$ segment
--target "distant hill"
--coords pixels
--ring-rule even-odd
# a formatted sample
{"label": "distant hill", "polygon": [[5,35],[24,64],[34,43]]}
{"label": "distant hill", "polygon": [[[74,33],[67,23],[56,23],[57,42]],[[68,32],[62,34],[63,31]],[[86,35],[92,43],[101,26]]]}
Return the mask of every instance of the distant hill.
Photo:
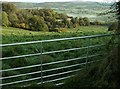
{"label": "distant hill", "polygon": [[73,17],[86,17],[91,18],[89,19],[96,21],[94,20],[99,20],[107,22],[106,21],[107,17],[105,16],[100,17],[100,15],[98,18],[98,14],[100,13],[108,10],[111,4],[112,3],[103,3],[91,2],[75,1],[73,2],[51,2],[39,3],[35,3],[19,2],[11,2],[14,3],[18,8],[25,9],[29,9],[33,8],[31,9],[38,8],[38,9],[45,8],[49,8],[55,10],[56,12],[66,14]]}
{"label": "distant hill", "polygon": [[34,3],[20,2],[11,2],[13,3],[19,8],[32,8],[37,7],[50,8],[57,8],[61,7],[62,8],[67,7],[65,8],[71,7],[69,8],[79,7],[83,7],[91,9],[92,8],[109,7],[107,6],[111,3],[105,4],[103,5],[96,2],[85,2],[75,1],[73,2],[52,2],[38,3]]}

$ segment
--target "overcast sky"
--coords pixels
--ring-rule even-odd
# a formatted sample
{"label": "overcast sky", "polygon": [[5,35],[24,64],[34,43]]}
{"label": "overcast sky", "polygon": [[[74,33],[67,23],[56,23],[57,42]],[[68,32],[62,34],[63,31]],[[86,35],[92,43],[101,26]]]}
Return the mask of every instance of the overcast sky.
{"label": "overcast sky", "polygon": [[117,1],[115,0],[0,0],[1,1],[16,2],[59,2],[72,1],[91,1],[100,2],[104,2]]}

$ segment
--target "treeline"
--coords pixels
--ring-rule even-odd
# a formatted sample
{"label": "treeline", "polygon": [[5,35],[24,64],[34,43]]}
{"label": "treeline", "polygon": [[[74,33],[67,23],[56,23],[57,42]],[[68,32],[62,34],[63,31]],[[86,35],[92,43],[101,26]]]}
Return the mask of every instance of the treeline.
{"label": "treeline", "polygon": [[10,3],[2,3],[2,13],[1,11],[2,17],[2,26],[8,27],[12,27],[21,28],[34,31],[58,31],[58,28],[62,28],[61,30],[66,30],[64,29],[63,28],[74,28],[78,26],[89,26],[90,24],[94,24],[95,26],[95,23],[91,23],[87,17],[83,18],[79,18],[75,17],[77,18],[70,17],[64,14],[60,14],[50,9],[20,9],[16,8],[16,6],[14,4]]}

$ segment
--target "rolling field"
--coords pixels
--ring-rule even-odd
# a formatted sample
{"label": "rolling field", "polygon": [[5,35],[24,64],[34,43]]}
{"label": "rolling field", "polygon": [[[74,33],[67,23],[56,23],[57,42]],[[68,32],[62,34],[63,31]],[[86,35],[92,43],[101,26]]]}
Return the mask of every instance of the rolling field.
{"label": "rolling field", "polygon": [[[110,32],[107,32],[107,27],[97,26],[88,26],[84,27],[80,26],[82,27],[71,29],[69,29],[68,32],[60,32],[62,33],[54,32],[34,32],[16,28],[14,28],[8,27],[10,28],[3,27],[2,32],[2,43],[4,44],[11,43],[24,42],[28,41],[47,40],[52,39],[65,38],[83,36],[101,34],[106,34]],[[23,55],[30,54],[40,53],[41,51],[41,45],[42,47],[42,52],[48,52],[60,50],[64,50],[68,49],[75,48],[85,47],[89,45],[97,45],[104,44],[108,43],[109,39],[108,37],[103,37],[99,38],[94,38],[90,39],[90,42],[88,42],[88,39],[67,40],[66,41],[52,42],[43,43],[42,45],[39,43],[35,44],[23,45],[17,46],[3,47],[2,54],[3,57],[7,57]],[[15,59],[3,60],[3,69],[7,69],[21,67],[32,65],[40,64],[40,59],[44,63],[59,61],[64,60],[75,58],[83,57],[86,56],[87,51],[85,50],[87,49],[83,49],[81,50],[77,50],[62,52],[57,53],[49,54],[42,55],[42,57],[39,56],[27,57]],[[31,68],[27,69],[4,72],[3,71],[3,75],[4,77],[14,75],[28,73],[38,71],[41,69],[38,67],[36,67],[32,69]],[[17,78],[16,77],[12,79],[4,80],[3,79],[3,83],[12,82],[20,80],[32,78],[40,76],[40,73],[32,75],[21,76]],[[48,69],[53,68],[71,65],[73,64],[85,62],[84,58],[83,60],[76,61],[67,63],[52,65],[43,67],[44,70]],[[99,47],[97,47],[89,49],[89,55],[98,54],[104,54],[106,51],[106,47],[102,47],[98,48]],[[89,59],[88,61],[97,60],[99,60],[102,56],[98,57],[90,58]],[[36,80],[32,82],[35,83],[41,80]],[[51,72],[51,73],[55,73],[56,72]],[[43,75],[47,75],[46,73]],[[75,69],[74,66],[73,69]],[[29,83],[28,81],[27,84]],[[80,65],[79,67],[81,67]],[[59,71],[55,71],[57,72]]]}
{"label": "rolling field", "polygon": [[58,32],[38,32],[25,30],[16,28],[8,27],[3,27],[2,30],[2,34],[1,32],[2,36],[2,41],[3,45],[5,43],[13,43],[20,42],[40,40],[54,39],[59,38],[71,37],[82,36],[90,35],[101,34],[110,33],[106,30],[108,29],[107,27],[99,26],[83,26],[76,28],[68,29],[68,32],[56,33]]}

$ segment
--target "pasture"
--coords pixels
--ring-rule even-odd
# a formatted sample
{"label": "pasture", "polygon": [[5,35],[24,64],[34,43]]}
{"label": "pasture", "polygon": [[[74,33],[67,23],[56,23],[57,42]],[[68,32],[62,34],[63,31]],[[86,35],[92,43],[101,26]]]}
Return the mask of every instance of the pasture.
{"label": "pasture", "polygon": [[60,33],[56,32],[38,32],[25,30],[17,28],[7,27],[3,27],[2,30],[2,34],[1,32],[2,38],[2,42],[3,44],[10,43],[23,42],[28,41],[43,40],[53,39],[60,38],[73,37],[82,36],[91,35],[102,34],[111,33],[107,31],[108,29],[107,27],[101,26],[80,26],[80,27],[68,29],[68,32],[64,32]]}
{"label": "pasture", "polygon": [[[42,40],[57,39],[62,38],[66,38],[82,36],[95,35],[100,34],[104,34],[111,33],[107,31],[107,27],[97,26],[82,26],[78,28],[69,29],[68,32],[60,32],[62,33],[54,32],[35,32],[21,29],[8,27],[3,27],[2,32],[2,43],[4,44],[22,42],[35,41]],[[56,42],[58,41],[52,42],[47,42],[42,44],[42,45],[39,43],[35,44],[23,45],[17,46],[3,47],[2,54],[3,57],[7,57],[23,55],[30,54],[40,53],[41,51],[41,45],[42,47],[42,52],[48,52],[60,50],[65,50],[73,48],[77,48],[95,45],[107,44],[109,40],[109,37],[99,37],[101,38],[83,39],[79,39],[62,41]],[[105,54],[107,51],[105,46],[100,46],[102,47],[97,47],[91,48],[87,51],[85,50],[87,49],[69,51],[57,53],[49,54],[42,55],[42,57],[38,56],[27,57],[14,59],[7,60],[3,60],[3,69],[6,69],[15,68],[27,66],[40,64],[41,59],[43,64],[44,63],[59,61],[64,60],[75,58],[83,57],[87,55],[87,52],[89,53],[89,55],[98,54]],[[17,70],[13,71],[3,72],[3,77],[21,74],[38,71],[41,68],[37,67],[32,69],[31,69]],[[84,59],[82,60],[66,63],[53,65],[47,66],[43,68],[44,70],[52,68],[67,66],[71,64],[72,65],[78,63],[82,63],[86,61]],[[33,75],[28,75],[12,79],[4,80],[3,79],[3,83],[12,82],[23,79],[28,79],[40,76],[40,74],[35,74]],[[91,58],[90,57],[88,61],[97,60],[101,59],[103,57],[101,56],[99,57],[95,57]],[[32,81],[33,84],[41,80],[34,80],[36,81]],[[59,72],[57,71],[53,71],[55,72],[50,72],[52,73]],[[74,70],[77,67],[73,67]],[[27,82],[27,84],[30,83],[32,83],[31,82]],[[80,68],[83,66],[79,66]],[[19,83],[17,86],[20,85]],[[46,72],[45,75],[47,75]],[[65,75],[64,75],[62,76],[67,76]],[[50,78],[46,79],[49,80],[49,79]]]}

